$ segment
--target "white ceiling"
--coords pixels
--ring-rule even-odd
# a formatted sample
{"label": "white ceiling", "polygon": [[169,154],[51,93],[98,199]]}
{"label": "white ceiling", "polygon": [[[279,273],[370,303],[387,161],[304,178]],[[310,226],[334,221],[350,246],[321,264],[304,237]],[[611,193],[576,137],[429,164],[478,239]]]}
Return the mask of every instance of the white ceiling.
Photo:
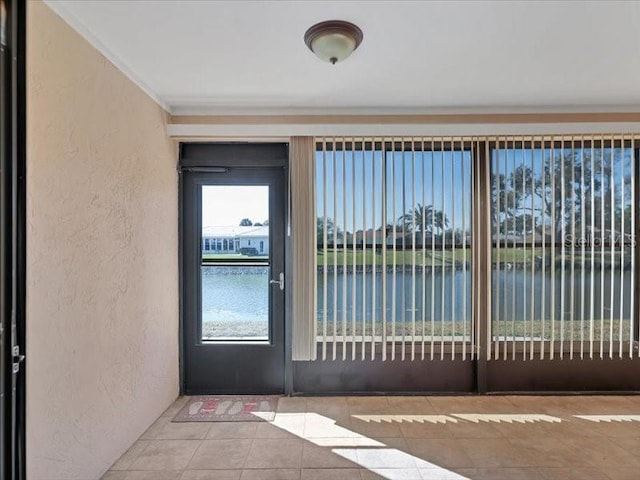
{"label": "white ceiling", "polygon": [[[47,0],[48,4],[146,91],[175,113],[388,113],[454,111],[566,111],[637,110],[640,105],[640,2],[472,2],[368,1],[104,1]],[[310,25],[328,19],[348,20],[360,26],[364,33],[363,45],[346,61],[335,66],[319,61],[303,43],[303,34]]]}

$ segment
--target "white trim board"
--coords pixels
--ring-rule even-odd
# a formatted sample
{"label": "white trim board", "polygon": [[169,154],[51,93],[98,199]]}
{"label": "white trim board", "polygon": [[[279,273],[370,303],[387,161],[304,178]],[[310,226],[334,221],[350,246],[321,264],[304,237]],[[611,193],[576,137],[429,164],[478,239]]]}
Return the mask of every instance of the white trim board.
{"label": "white trim board", "polygon": [[167,134],[171,137],[187,138],[191,137],[206,138],[267,138],[271,137],[284,138],[294,136],[314,136],[318,137],[329,136],[387,137],[416,136],[483,136],[506,135],[532,135],[611,134],[618,135],[623,134],[640,133],[640,122],[613,122],[611,123],[542,123],[498,124],[343,124],[332,124],[167,124]]}
{"label": "white trim board", "polygon": [[498,114],[552,114],[635,113],[640,112],[640,105],[595,105],[587,106],[557,105],[541,106],[485,107],[455,108],[418,106],[414,107],[352,107],[334,108],[324,107],[262,107],[258,105],[251,106],[211,105],[208,98],[196,99],[185,102],[178,98],[168,98],[167,102],[171,105],[172,116],[215,116],[238,115],[244,116],[273,115],[368,115],[372,116],[383,115],[475,115]]}

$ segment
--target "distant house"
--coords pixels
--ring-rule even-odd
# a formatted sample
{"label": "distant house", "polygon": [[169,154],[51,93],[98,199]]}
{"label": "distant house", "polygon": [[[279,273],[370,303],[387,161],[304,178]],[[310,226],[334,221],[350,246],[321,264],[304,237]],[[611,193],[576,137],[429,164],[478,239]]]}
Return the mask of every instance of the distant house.
{"label": "distant house", "polygon": [[269,226],[207,226],[202,228],[202,254],[238,254],[265,255],[269,255]]}

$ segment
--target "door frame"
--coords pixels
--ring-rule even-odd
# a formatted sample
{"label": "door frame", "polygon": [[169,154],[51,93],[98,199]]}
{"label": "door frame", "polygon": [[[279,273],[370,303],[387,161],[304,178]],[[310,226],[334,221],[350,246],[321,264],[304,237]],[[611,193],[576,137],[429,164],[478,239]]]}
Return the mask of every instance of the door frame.
{"label": "door frame", "polygon": [[14,356],[13,347],[18,346],[23,356],[25,349],[26,222],[26,56],[26,2],[15,0],[3,0],[6,7],[6,48],[8,52],[2,69],[3,107],[1,112],[3,135],[7,141],[2,143],[0,155],[1,164],[1,206],[0,244],[2,289],[0,294],[2,315],[0,319],[2,331],[1,350],[2,357],[0,374],[3,396],[1,412],[3,425],[9,425],[0,434],[0,480],[23,480],[26,476],[26,448],[25,433],[26,425],[25,404],[26,384],[25,379],[26,363]]}
{"label": "door frame", "polygon": [[[184,173],[215,173],[227,168],[283,168],[284,192],[289,199],[289,143],[252,143],[212,142],[210,143],[180,143],[179,148],[179,281],[180,310],[179,327],[179,350],[180,394],[186,394],[186,348],[187,335],[185,331],[185,287],[186,289],[185,274],[190,270],[186,265],[185,249],[186,221],[184,213],[186,191]],[[292,391],[291,322],[290,323],[291,302],[289,290],[285,288],[283,317],[284,325],[284,395],[290,395]],[[291,239],[285,230],[284,253],[284,270],[286,279],[290,270],[289,256]],[[289,219],[289,201],[284,201],[284,228],[287,230]]]}

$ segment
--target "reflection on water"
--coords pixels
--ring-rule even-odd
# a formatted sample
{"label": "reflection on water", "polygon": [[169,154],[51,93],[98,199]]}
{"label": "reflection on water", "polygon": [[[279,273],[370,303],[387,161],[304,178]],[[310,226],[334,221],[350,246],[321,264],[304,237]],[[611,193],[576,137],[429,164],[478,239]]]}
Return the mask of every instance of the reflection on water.
{"label": "reflection on water", "polygon": [[269,313],[269,266],[202,266],[202,338],[242,338],[251,337],[264,338],[268,337]]}
{"label": "reflection on water", "polygon": [[[382,321],[382,276],[386,275],[386,322],[409,326],[416,322],[418,335],[424,322],[427,333],[431,322],[455,323],[455,330],[470,332],[472,306],[471,301],[471,272],[448,270],[414,274],[410,271],[375,275],[375,289],[373,273],[327,273],[326,303],[322,272],[318,274],[318,327],[321,332],[325,315],[331,331],[335,314],[338,335],[342,333],[343,320],[347,327],[346,333],[367,331],[373,325],[376,330]],[[545,274],[514,270],[494,270],[493,291],[494,332],[499,333],[503,321],[515,322],[516,331],[520,328],[518,322],[530,322],[533,308],[533,317],[536,322],[553,318],[559,321],[563,314],[566,324],[572,318],[577,321],[593,319],[629,319],[631,314],[631,297],[632,273],[606,270],[578,272],[572,277],[567,269],[564,274],[558,268],[553,274],[549,271]],[[203,338],[228,337],[266,337],[268,333],[269,289],[269,267],[236,267],[204,266],[202,270],[202,318]],[[515,325],[508,324],[504,333],[510,333]]]}

